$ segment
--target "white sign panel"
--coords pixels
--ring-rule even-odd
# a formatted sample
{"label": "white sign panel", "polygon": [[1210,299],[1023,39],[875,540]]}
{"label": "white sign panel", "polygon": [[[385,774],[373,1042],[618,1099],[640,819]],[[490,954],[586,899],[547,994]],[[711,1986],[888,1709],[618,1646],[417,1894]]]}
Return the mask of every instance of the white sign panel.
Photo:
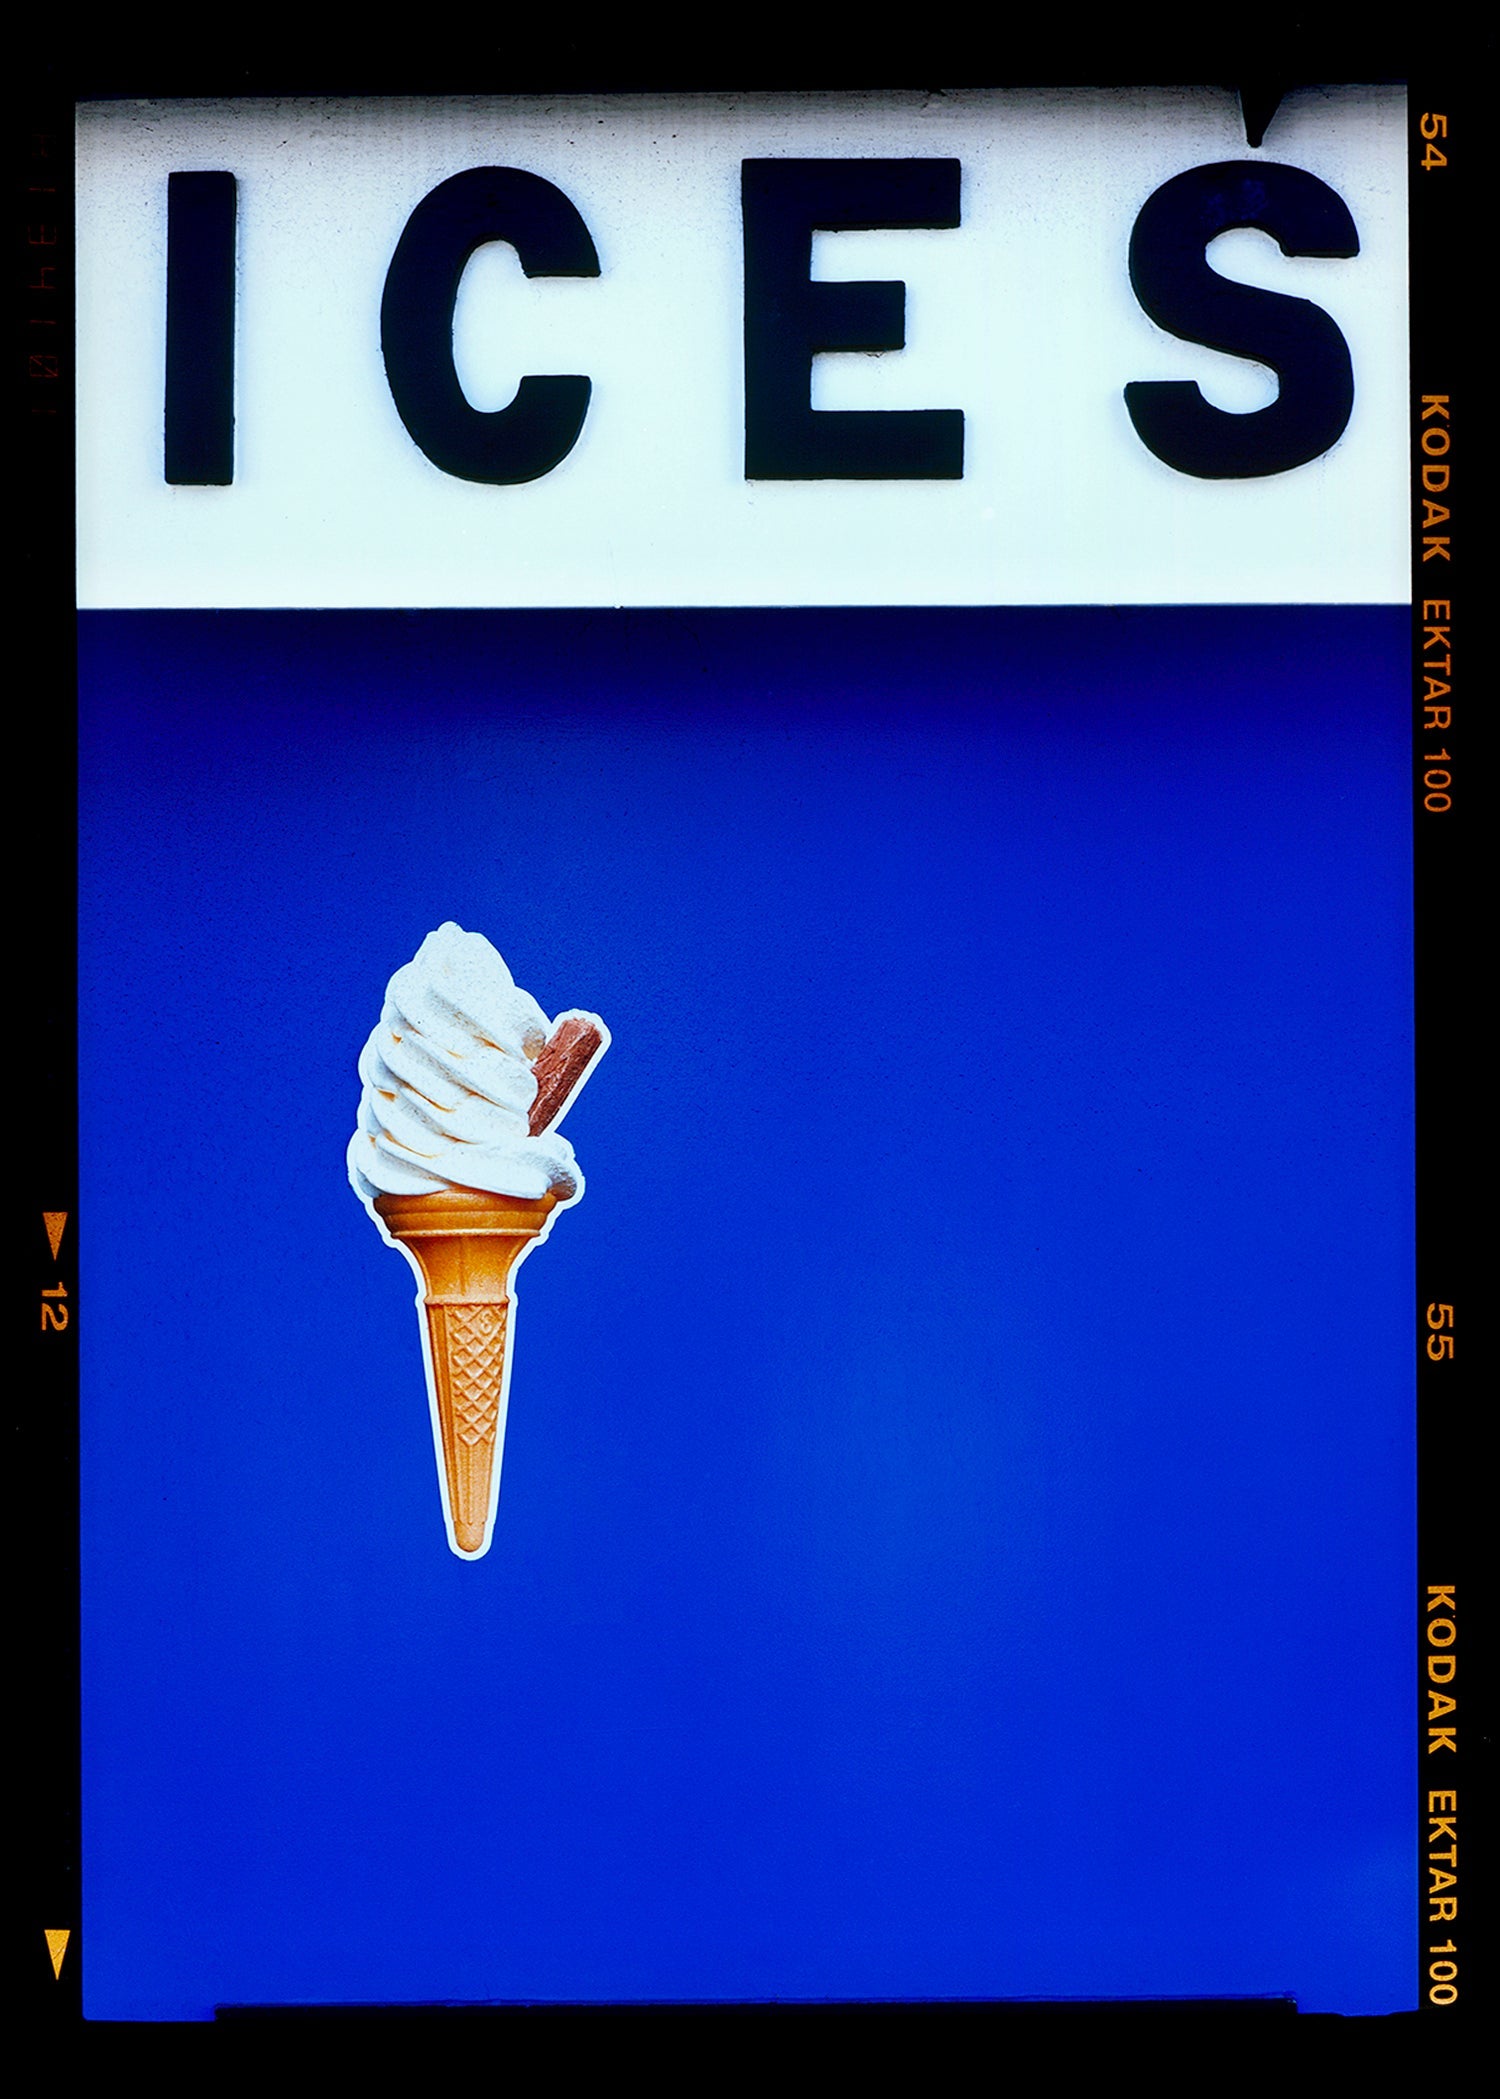
{"label": "white sign panel", "polygon": [[[448,101],[412,113],[394,100],[86,105],[79,128],[79,593],[84,607],[976,604],[1399,601],[1406,596],[1403,97],[1396,89],[1349,88],[1291,96],[1265,148],[1248,149],[1236,99],[1227,89],[578,100]],[[429,311],[415,358],[448,365],[468,410],[492,420],[538,379],[588,380],[577,436],[546,469],[508,483],[468,478],[428,456],[398,404],[389,323],[398,246],[425,263],[423,202],[475,170],[501,171],[582,233],[595,273],[558,275],[541,252],[526,273],[502,209],[460,258],[453,313]],[[232,276],[232,481],[166,478],[163,439],[172,176],[232,176],[225,254]],[[1216,430],[1230,433],[1309,383],[1300,337],[1280,378],[1252,353],[1269,327],[1311,328],[1353,387],[1276,469],[1174,464],[1145,443],[1125,389],[1195,381]],[[803,436],[863,410],[863,457],[772,469],[751,455],[772,392],[802,385]],[[789,298],[808,285],[802,368],[758,370],[756,326],[778,270]],[[1191,182],[1148,213],[1170,184],[1237,169],[1229,228],[1191,227]],[[1218,279],[1247,287],[1228,323],[1233,354],[1151,282],[1176,270],[1194,315],[1214,307]],[[901,463],[901,428],[925,430],[943,455]],[[893,212],[866,179],[884,163],[900,164]],[[1306,208],[1352,226],[1351,235],[1299,234]],[[766,169],[813,170],[789,204]],[[853,203],[829,208],[827,181],[853,183]],[[431,294],[418,267],[406,307]]]}

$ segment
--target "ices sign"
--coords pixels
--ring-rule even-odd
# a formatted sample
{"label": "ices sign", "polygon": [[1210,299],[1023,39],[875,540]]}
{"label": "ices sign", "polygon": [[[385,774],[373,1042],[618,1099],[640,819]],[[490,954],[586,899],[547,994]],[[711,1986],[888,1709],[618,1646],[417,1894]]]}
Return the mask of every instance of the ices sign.
{"label": "ices sign", "polygon": [[[913,160],[743,162],[745,477],[752,479],[954,480],[963,474],[963,410],[815,411],[809,404],[812,359],[821,352],[889,352],[905,346],[905,286],[900,281],[819,283],[809,275],[815,232],[956,227],[960,222],[960,162]],[[1287,256],[1355,256],[1359,239],[1346,203],[1315,175],[1284,165],[1232,161],[1185,171],[1153,194],[1138,216],[1130,242],[1130,278],[1143,309],[1174,336],[1267,365],[1280,382],[1276,401],[1244,415],[1213,407],[1194,382],[1132,382],[1124,395],[1139,437],[1169,467],[1203,478],[1253,477],[1289,471],[1330,448],[1346,428],[1355,394],[1349,350],[1336,324],[1314,303],[1225,281],[1206,262],[1206,244],[1224,232],[1249,227],[1272,235]],[[527,277],[598,277],[600,261],[583,217],[561,189],[524,169],[485,167],[450,176],[412,211],[386,276],[381,313],[382,352],[392,397],[411,438],[440,470],[470,481],[507,486],[549,474],[575,446],[588,412],[592,384],[586,376],[524,376],[509,407],[484,412],[467,401],[453,360],[452,322],[465,267],[491,241],[512,246]],[[170,176],[165,474],[168,482],[220,484],[232,481],[235,178],[220,171]]]}
{"label": "ices sign", "polygon": [[1402,304],[1405,236],[1400,97],[1381,91],[1290,102],[1276,125],[1277,158],[1246,152],[1232,97],[1205,92],[1049,99],[1045,96],[679,98],[560,103],[175,105],[83,110],[80,135],[80,583],[85,604],[282,604],[434,604],[1286,601],[1316,561],[1321,596],[1367,603],[1404,595]]}

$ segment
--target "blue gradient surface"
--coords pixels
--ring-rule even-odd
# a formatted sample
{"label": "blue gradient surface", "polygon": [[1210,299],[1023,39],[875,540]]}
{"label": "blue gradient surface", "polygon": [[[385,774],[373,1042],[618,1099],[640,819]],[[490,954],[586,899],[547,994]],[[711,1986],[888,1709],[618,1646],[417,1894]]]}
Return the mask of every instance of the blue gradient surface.
{"label": "blue gradient surface", "polygon": [[[1389,2011],[1416,2003],[1410,1622],[1413,1534],[1410,858],[1403,608],[1158,611],[89,615],[81,621],[85,1949],[90,2017],[195,2019],[233,2002],[1296,1994],[1306,2010]],[[444,918],[487,933],[544,1007],[599,1010],[614,1044],[568,1122],[589,1190],[523,1272],[502,1505],[490,1556],[465,1565],[445,1546],[410,1279],[344,1181],[359,1052],[390,974]]]}

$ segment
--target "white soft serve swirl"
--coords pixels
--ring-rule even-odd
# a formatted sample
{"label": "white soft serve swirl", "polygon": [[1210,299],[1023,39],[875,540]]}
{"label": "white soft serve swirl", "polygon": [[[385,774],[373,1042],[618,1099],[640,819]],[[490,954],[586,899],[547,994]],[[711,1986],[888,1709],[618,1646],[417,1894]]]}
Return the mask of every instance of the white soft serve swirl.
{"label": "white soft serve swirl", "polygon": [[414,959],[390,979],[382,1014],[358,1061],[363,1087],[356,1131],[348,1152],[350,1182],[367,1204],[378,1194],[422,1194],[453,1187],[535,1198],[552,1189],[565,1199],[576,1199],[584,1187],[570,1142],[552,1130],[532,1137],[527,1123],[537,1086],[530,1066],[552,1030],[547,1015],[530,995],[516,986],[502,957],[486,938],[449,922],[427,936]]}

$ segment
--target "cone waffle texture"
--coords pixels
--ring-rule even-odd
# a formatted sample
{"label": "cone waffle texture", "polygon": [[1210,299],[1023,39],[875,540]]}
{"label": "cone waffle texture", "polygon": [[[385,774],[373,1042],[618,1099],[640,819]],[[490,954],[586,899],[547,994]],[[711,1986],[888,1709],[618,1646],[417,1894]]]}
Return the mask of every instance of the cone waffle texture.
{"label": "cone waffle texture", "polygon": [[390,1237],[404,1246],[422,1279],[427,1369],[452,1533],[458,1551],[470,1555],[482,1552],[488,1539],[503,1453],[512,1325],[509,1280],[520,1258],[545,1232],[559,1200],[552,1192],[534,1200],[456,1189],[420,1196],[379,1195],[374,1204]]}

